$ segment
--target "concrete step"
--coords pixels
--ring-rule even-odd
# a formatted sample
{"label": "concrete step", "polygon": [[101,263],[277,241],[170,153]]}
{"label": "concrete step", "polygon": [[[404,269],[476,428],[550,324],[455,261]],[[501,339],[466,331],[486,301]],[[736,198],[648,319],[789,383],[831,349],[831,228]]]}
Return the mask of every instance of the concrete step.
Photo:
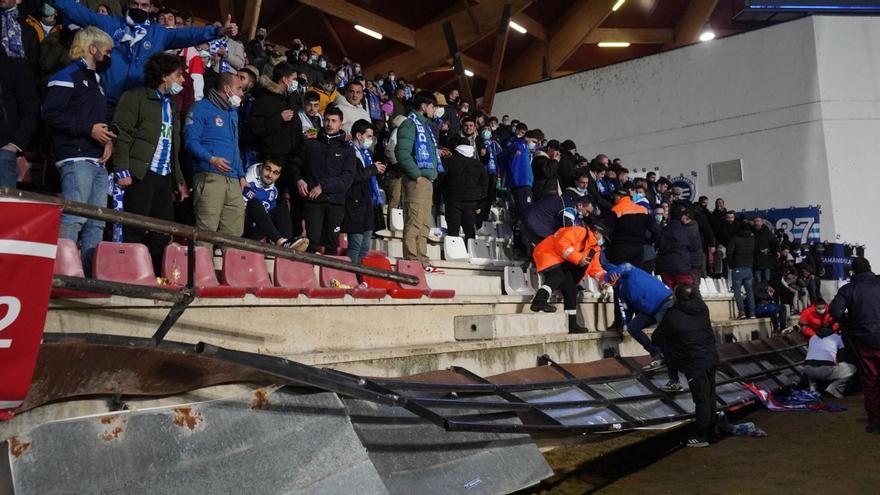
{"label": "concrete step", "polygon": [[484,315],[458,316],[454,318],[454,331],[456,340],[473,340],[507,338],[541,335],[563,334],[567,333],[566,318],[564,313],[535,313]]}
{"label": "concrete step", "polygon": [[486,274],[470,275],[462,275],[446,273],[444,274],[426,274],[427,283],[433,289],[450,289],[456,291],[456,296],[463,295],[502,295],[502,291],[503,279],[499,272],[487,272]]}

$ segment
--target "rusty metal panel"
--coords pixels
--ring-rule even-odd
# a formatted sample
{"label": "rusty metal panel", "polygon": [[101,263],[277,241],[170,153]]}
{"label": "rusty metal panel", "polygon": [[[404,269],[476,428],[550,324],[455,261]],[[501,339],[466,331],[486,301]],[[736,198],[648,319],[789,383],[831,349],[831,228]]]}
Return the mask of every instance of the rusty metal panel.
{"label": "rusty metal panel", "polygon": [[104,493],[147,494],[172,493],[213,494],[284,494],[327,495],[344,493],[387,495],[387,491],[352,427],[338,396],[330,393],[300,394],[285,390],[260,389],[246,397],[197,403],[182,406],[115,413],[47,423],[26,434],[9,439],[7,448],[15,495]]}

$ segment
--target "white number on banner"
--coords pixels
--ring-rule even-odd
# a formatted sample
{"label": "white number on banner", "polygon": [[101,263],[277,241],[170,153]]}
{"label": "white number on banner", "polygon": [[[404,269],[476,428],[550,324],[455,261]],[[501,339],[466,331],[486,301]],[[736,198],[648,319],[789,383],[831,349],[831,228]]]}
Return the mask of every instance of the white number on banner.
{"label": "white number on banner", "polygon": [[800,243],[805,245],[809,243],[809,238],[812,227],[816,220],[812,217],[798,217],[793,221],[789,218],[781,218],[777,220],[776,227],[777,229],[781,229],[785,232],[786,236],[793,240],[798,240],[795,235],[800,234]]}
{"label": "white number on banner", "polygon": [[[0,332],[1,332],[10,326],[18,317],[20,312],[21,304],[18,298],[10,296],[0,296],[0,306],[7,306],[8,309],[4,317],[0,321]],[[12,339],[0,339],[0,348],[10,348],[12,344]]]}
{"label": "white number on banner", "polygon": [[809,239],[808,240],[814,222],[814,218],[810,217],[804,217],[800,218],[795,218],[795,228],[801,228],[801,244],[808,245]]}

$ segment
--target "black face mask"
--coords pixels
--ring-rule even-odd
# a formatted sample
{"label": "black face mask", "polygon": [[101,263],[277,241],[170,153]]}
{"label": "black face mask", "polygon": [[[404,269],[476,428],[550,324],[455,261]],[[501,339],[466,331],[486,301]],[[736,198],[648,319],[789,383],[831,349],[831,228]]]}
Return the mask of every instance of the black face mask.
{"label": "black face mask", "polygon": [[259,41],[263,41],[265,40],[265,36],[261,35],[256,35],[256,39]]}
{"label": "black face mask", "polygon": [[149,18],[149,13],[145,10],[134,8],[128,8],[127,13],[128,17],[137,24],[142,24],[146,22]]}
{"label": "black face mask", "polygon": [[96,72],[101,73],[107,71],[110,67],[112,62],[112,58],[108,55],[99,60],[96,60],[95,63],[96,69],[95,67]]}

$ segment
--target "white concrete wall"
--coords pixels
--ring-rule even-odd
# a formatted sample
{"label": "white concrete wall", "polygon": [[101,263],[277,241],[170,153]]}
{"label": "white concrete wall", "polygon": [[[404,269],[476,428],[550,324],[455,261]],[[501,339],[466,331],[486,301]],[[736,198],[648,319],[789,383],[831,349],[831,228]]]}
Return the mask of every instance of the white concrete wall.
{"label": "white concrete wall", "polygon": [[[697,174],[698,193],[727,199],[728,208],[743,209],[822,205],[822,239],[869,244],[868,254],[880,263],[880,228],[865,217],[863,208],[880,176],[872,162],[880,153],[880,106],[877,99],[880,52],[873,51],[880,39],[880,18],[812,17],[499,93],[494,113],[520,118],[558,139],[573,138],[581,154],[591,156],[600,153],[621,157],[628,168],[660,168],[661,175]],[[709,187],[708,163],[742,158],[745,182]]]}

